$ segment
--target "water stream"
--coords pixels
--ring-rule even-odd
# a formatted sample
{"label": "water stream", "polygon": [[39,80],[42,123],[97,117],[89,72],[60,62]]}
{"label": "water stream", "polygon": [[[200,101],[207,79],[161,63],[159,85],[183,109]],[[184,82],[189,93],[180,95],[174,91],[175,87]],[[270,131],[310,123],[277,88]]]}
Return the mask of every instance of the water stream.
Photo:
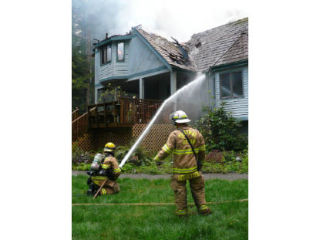
{"label": "water stream", "polygon": [[[184,105],[186,105],[186,103],[189,103],[189,111],[191,106],[194,106],[194,102],[198,102],[201,97],[199,94],[199,96],[195,96],[193,89],[197,86],[201,86],[206,76],[202,74],[189,83],[178,90],[164,101],[152,119],[137,140],[123,159],[120,164],[120,168],[122,168],[128,159],[134,151],[139,145],[151,128],[161,113],[165,106],[169,103],[173,103],[177,104],[177,108],[178,106],[180,107],[178,103],[177,102],[179,97],[183,96],[185,100],[186,100]],[[184,110],[188,115],[188,111]],[[175,109],[178,110],[182,110],[184,109]]]}

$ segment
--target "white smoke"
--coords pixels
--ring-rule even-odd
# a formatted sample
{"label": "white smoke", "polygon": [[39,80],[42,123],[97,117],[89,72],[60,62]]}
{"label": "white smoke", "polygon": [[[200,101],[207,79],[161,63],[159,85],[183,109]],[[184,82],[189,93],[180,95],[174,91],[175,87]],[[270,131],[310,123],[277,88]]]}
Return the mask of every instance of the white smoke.
{"label": "white smoke", "polygon": [[141,25],[148,31],[156,33],[170,39],[171,35],[182,42],[188,41],[192,34],[204,31],[231,21],[248,16],[247,13],[248,1],[232,0],[221,1],[213,0],[163,0],[159,1],[145,0],[73,0],[73,7],[85,7],[87,16],[96,22],[97,33],[95,38],[104,39],[106,31],[109,35],[120,34],[124,34],[129,31],[134,26]]}

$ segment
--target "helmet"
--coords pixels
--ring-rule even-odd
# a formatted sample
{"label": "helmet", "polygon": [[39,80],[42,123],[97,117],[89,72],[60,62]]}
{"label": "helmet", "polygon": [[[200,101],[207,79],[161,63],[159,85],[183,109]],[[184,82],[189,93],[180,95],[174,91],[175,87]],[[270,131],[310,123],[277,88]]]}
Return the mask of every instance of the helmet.
{"label": "helmet", "polygon": [[174,123],[174,124],[179,123],[187,123],[191,121],[190,118],[189,120],[187,114],[183,111],[181,110],[179,110],[175,112],[170,116],[172,116],[171,118]]}
{"label": "helmet", "polygon": [[110,142],[109,142],[105,144],[104,152],[112,152],[110,153],[114,152],[114,151],[116,147],[116,145],[114,143]]}

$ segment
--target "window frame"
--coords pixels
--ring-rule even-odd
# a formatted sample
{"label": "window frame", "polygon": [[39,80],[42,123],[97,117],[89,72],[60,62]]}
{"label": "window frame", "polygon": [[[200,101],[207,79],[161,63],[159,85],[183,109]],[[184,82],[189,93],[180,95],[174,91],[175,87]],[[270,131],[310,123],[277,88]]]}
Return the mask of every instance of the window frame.
{"label": "window frame", "polygon": [[[220,95],[220,99],[224,100],[225,99],[240,99],[245,97],[244,90],[244,76],[243,78],[244,69],[240,68],[242,69],[235,69],[223,71],[224,72],[219,72],[219,85]],[[231,80],[234,80],[230,77],[233,72],[240,72],[241,74],[242,90],[242,94],[239,96],[234,96],[233,81]],[[229,84],[231,91],[231,96],[222,96],[222,86],[221,75],[224,74],[228,74],[226,73],[230,74],[229,77]]]}
{"label": "window frame", "polygon": [[[107,44],[109,45],[106,45],[100,48],[100,64],[101,66],[104,65],[108,64],[112,62],[112,44]],[[111,51],[110,60],[108,61],[107,57],[108,55],[108,47],[110,47]],[[104,62],[104,58],[106,61],[107,62]],[[105,53],[107,55],[104,57]]]}
{"label": "window frame", "polygon": [[[123,41],[118,41],[116,45],[116,51],[117,59],[116,57],[117,61],[118,62],[125,62],[125,42]],[[123,43],[123,59],[121,60],[119,60],[118,47],[120,43]]]}

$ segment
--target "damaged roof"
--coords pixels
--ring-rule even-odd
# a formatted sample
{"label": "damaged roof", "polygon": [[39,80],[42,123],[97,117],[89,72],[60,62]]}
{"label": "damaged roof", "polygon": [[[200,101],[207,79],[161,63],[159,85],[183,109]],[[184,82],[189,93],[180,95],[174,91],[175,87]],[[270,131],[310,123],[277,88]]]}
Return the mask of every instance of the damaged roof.
{"label": "damaged roof", "polygon": [[192,35],[191,39],[185,43],[179,43],[175,40],[174,42],[169,41],[165,38],[155,34],[146,32],[140,27],[135,28],[149,43],[170,65],[183,69],[194,71],[208,71],[210,67],[213,67],[223,65],[248,59],[248,18],[244,18],[209,30]]}
{"label": "damaged roof", "polygon": [[176,41],[174,42],[169,41],[165,38],[155,34],[146,32],[140,26],[139,28],[135,28],[150,44],[171,66],[177,67],[183,69],[192,71],[196,71],[196,68],[194,64],[191,60],[188,55],[188,51],[187,46],[184,46]]}
{"label": "damaged roof", "polygon": [[207,71],[210,67],[217,66],[248,59],[248,18],[244,18],[203,32],[196,34],[192,35],[191,39],[186,43],[190,50],[189,52],[189,56],[193,61],[198,71]]}

